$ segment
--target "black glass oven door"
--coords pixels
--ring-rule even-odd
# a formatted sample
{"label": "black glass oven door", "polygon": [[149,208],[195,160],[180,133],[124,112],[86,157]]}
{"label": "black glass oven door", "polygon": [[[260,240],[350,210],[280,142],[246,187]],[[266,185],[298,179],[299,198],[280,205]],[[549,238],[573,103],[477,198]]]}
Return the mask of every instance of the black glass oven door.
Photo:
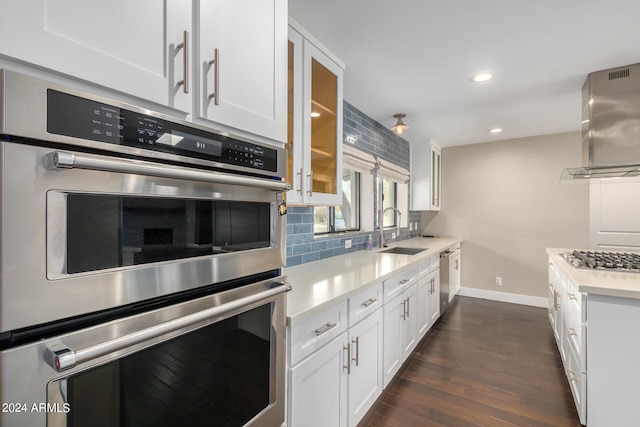
{"label": "black glass oven door", "polygon": [[60,425],[73,426],[176,426],[180,425],[199,426],[243,426],[257,418],[276,401],[275,375],[282,375],[274,367],[279,357],[275,321],[276,302],[270,302],[109,362],[74,373],[67,377],[49,383],[49,402],[61,402],[69,408],[68,413],[57,413],[55,422],[65,419]]}

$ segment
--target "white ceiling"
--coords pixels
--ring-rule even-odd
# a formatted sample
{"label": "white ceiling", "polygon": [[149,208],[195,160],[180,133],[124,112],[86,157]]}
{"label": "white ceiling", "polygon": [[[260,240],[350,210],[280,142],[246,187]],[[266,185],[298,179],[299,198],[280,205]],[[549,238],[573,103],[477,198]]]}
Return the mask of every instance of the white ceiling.
{"label": "white ceiling", "polygon": [[[394,113],[406,113],[405,122],[412,127],[402,136],[413,144],[432,140],[442,146],[450,146],[579,130],[581,117],[581,87],[589,72],[640,62],[640,0],[289,0],[289,14],[345,64],[344,99],[375,120],[390,128],[395,122]],[[480,84],[470,82],[474,74],[485,71],[494,73],[493,80]],[[497,136],[487,131],[499,126],[505,130]]]}

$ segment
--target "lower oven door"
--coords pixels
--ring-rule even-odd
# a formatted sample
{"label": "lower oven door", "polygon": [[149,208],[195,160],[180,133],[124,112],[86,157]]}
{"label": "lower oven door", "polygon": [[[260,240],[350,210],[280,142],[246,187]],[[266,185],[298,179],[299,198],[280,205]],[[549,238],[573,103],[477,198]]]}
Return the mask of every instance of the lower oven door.
{"label": "lower oven door", "polygon": [[0,360],[2,383],[0,399],[3,405],[0,426],[262,426],[274,427],[284,424],[285,350],[285,292],[291,288],[280,277],[197,299],[3,351]]}

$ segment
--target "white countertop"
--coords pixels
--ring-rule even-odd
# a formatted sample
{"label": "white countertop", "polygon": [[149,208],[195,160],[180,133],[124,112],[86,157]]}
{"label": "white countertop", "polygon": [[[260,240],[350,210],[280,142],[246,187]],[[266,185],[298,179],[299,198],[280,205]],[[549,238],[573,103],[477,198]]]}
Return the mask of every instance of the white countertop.
{"label": "white countertop", "polygon": [[565,260],[560,254],[566,252],[571,252],[575,249],[559,248],[547,248],[546,250],[549,256],[554,260],[556,265],[572,278],[577,285],[579,291],[584,293],[618,297],[640,299],[640,273],[607,271],[603,270],[581,269],[576,269]]}
{"label": "white countertop", "polygon": [[371,251],[362,250],[284,269],[293,288],[287,295],[287,324],[292,325],[302,321],[320,312],[337,303],[345,300],[368,287],[380,282],[432,255],[437,254],[449,247],[462,242],[461,238],[426,238],[420,237],[391,244],[383,250],[395,247],[408,247],[427,248],[426,250],[414,255],[386,254],[381,252],[381,248],[375,248]]}

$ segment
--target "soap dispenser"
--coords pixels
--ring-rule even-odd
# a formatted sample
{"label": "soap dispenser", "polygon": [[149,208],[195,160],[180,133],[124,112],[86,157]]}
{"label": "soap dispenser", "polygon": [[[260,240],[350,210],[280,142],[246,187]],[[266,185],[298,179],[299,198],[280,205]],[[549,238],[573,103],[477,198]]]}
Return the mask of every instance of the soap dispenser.
{"label": "soap dispenser", "polygon": [[372,250],[373,248],[373,242],[372,237],[370,234],[367,241],[367,250]]}

